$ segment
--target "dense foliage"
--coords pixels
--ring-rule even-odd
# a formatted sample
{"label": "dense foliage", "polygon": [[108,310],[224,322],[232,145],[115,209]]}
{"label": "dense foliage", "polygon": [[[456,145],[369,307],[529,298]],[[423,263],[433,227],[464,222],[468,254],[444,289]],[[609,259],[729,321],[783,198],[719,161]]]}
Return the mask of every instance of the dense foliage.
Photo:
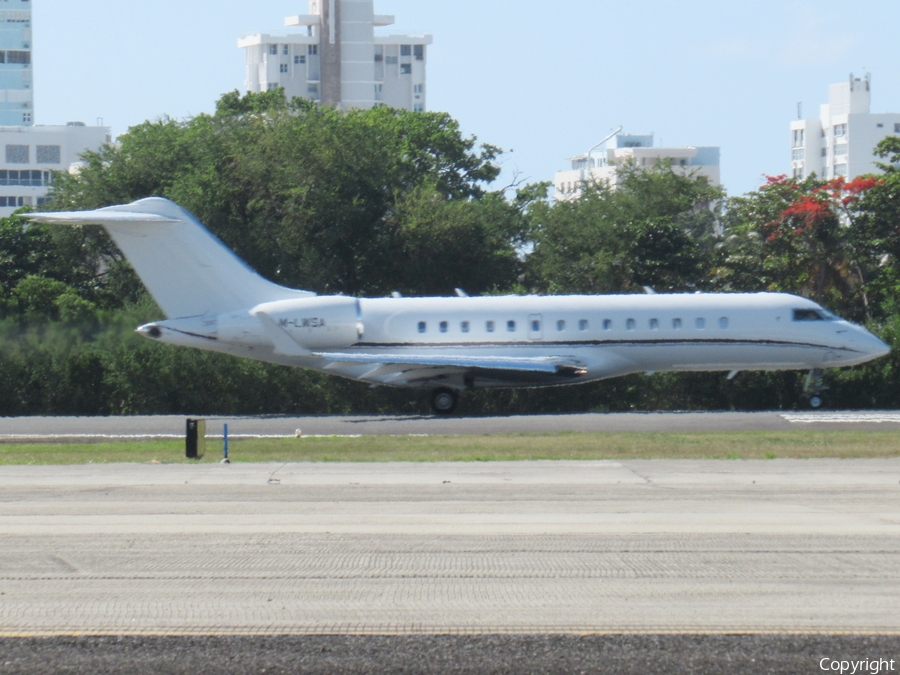
{"label": "dense foliage", "polygon": [[[94,208],[156,195],[180,202],[261,274],[279,283],[320,293],[446,295],[458,286],[472,293],[631,293],[651,287],[660,292],[781,290],[811,297],[843,316],[865,323],[892,344],[900,344],[900,138],[889,138],[878,147],[883,173],[851,181],[771,177],[756,191],[729,199],[704,179],[661,165],[649,171],[627,166],[614,191],[604,184],[587,184],[578,200],[550,202],[543,184],[493,190],[500,150],[462,135],[457,123],[446,114],[410,113],[386,108],[342,113],[272,93],[223,96],[214,113],[182,121],[163,119],[133,127],[114,145],[86,155],[80,172],[57,175],[50,209]],[[134,326],[162,315],[102,229],[31,226],[16,216],[0,222],[0,415],[49,414],[408,412],[426,409],[424,396],[405,390],[377,389],[305,371],[151,343],[133,334]],[[474,393],[462,403],[467,412],[664,409],[738,409],[791,408],[800,405],[803,373],[744,373],[731,382],[719,374],[635,376],[575,387]],[[899,357],[894,354],[867,366],[830,373],[830,403],[844,407],[900,407]]]}

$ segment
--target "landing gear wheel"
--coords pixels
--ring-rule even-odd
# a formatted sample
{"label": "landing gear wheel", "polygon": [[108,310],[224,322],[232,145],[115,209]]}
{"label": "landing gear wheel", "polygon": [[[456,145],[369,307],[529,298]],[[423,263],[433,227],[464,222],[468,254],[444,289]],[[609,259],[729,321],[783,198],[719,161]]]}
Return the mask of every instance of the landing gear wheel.
{"label": "landing gear wheel", "polygon": [[814,395],[809,398],[809,404],[813,409],[817,409],[821,407],[824,402],[822,396]]}
{"label": "landing gear wheel", "polygon": [[433,411],[438,415],[450,415],[455,411],[459,400],[459,396],[457,392],[448,388],[440,388],[433,391],[431,402]]}

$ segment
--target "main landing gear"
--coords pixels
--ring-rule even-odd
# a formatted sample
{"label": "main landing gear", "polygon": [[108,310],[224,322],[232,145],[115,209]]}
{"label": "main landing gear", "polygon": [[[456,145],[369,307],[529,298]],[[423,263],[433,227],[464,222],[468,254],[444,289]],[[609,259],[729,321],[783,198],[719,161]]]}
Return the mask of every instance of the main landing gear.
{"label": "main landing gear", "polygon": [[823,382],[824,369],[812,369],[807,376],[804,388],[804,395],[807,397],[810,408],[817,409],[824,405],[824,393],[828,388]]}
{"label": "main landing gear", "polygon": [[452,389],[443,387],[433,391],[431,400],[432,408],[435,414],[440,415],[448,415],[453,414],[457,407],[459,400],[459,393]]}

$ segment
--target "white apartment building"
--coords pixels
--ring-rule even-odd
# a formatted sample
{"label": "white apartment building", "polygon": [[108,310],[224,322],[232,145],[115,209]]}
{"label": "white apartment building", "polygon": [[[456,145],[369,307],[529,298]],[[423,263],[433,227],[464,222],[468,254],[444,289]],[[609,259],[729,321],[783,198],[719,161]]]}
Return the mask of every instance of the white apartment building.
{"label": "white apartment building", "polygon": [[64,126],[34,126],[32,58],[32,0],[0,0],[0,217],[6,217],[22,206],[35,206],[44,202],[52,182],[52,171],[68,171],[79,159],[79,155],[86,150],[97,150],[105,143],[111,142],[110,131],[107,127],[88,127],[82,123],[74,122]]}
{"label": "white apartment building", "polygon": [[102,144],[111,142],[110,130],[106,127],[89,127],[77,121],[64,126],[18,126],[0,127],[0,217],[6,217],[22,206],[36,206],[44,203],[52,181],[52,171],[67,171],[79,161],[79,155],[87,150],[98,150]]}
{"label": "white apartment building", "polygon": [[651,168],[661,162],[667,162],[681,173],[706,176],[712,185],[720,185],[720,149],[716,147],[654,147],[654,135],[640,135],[622,134],[620,129],[593,147],[586,153],[570,159],[572,169],[555,173],[555,199],[560,200],[577,199],[582,193],[583,186],[587,181],[606,182],[613,190],[619,182],[619,169],[630,163],[640,168]]}
{"label": "white apartment building", "polygon": [[878,172],[875,162],[880,160],[872,154],[875,147],[885,136],[900,135],[900,113],[871,114],[871,77],[869,73],[863,78],[856,78],[851,73],[849,81],[829,86],[829,103],[821,105],[819,118],[799,119],[790,123],[791,143],[791,174],[801,180],[814,172],[819,178],[830,179],[842,176],[850,180],[860,175]]}
{"label": "white apartment building", "polygon": [[32,51],[31,0],[0,0],[0,126],[30,126],[34,121],[33,100]]}
{"label": "white apartment building", "polygon": [[309,0],[309,14],[286,17],[285,25],[299,30],[281,35],[257,34],[239,39],[238,46],[246,50],[246,89],[254,93],[283,87],[288,97],[299,97],[337,107],[366,109],[380,104],[413,111],[426,111],[426,81],[427,47],[434,40],[430,34],[406,35],[376,35],[375,29],[393,25],[394,16],[374,14],[374,0]]}

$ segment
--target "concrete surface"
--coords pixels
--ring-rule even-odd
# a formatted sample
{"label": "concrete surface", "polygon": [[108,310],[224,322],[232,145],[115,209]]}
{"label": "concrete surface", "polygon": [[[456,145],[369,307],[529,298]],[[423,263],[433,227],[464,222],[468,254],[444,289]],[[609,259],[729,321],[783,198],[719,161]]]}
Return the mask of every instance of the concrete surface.
{"label": "concrete surface", "polygon": [[771,461],[665,461],[448,464],[132,465],[57,467],[0,467],[0,637],[38,637],[86,634],[138,636],[391,635],[762,633],[900,635],[900,460],[775,460]]}

